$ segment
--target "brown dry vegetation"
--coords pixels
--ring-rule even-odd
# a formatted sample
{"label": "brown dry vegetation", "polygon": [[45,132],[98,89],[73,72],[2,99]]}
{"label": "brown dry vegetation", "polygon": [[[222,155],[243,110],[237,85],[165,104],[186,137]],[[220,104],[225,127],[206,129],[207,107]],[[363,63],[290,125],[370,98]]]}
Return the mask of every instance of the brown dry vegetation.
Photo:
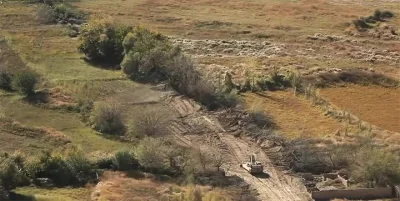
{"label": "brown dry vegetation", "polygon": [[69,138],[62,133],[53,129],[49,128],[28,127],[17,122],[8,119],[0,118],[0,139],[1,151],[12,152],[17,151],[21,151],[29,153],[38,153],[42,150],[49,150],[66,148],[69,143],[71,142]]}
{"label": "brown dry vegetation", "polygon": [[[180,35],[189,35],[189,37],[202,38],[206,38],[210,37],[214,38],[245,37],[249,38],[253,34],[247,34],[240,35],[241,31],[249,31],[252,33],[261,33],[278,38],[284,38],[322,31],[328,34],[337,33],[341,33],[340,27],[344,26],[343,24],[351,21],[359,16],[366,16],[373,12],[379,5],[364,5],[360,4],[351,6],[336,5],[329,1],[319,0],[303,0],[289,1],[267,0],[252,0],[248,1],[238,0],[225,0],[221,1],[213,0],[198,0],[194,2],[187,0],[167,0],[169,1],[155,0],[123,1],[111,1],[102,0],[98,1],[82,1],[75,4],[81,8],[93,14],[111,16],[126,23],[145,25],[167,34]],[[379,2],[381,9],[387,8],[398,9],[394,3],[386,2]],[[214,21],[220,21],[216,24]]]}
{"label": "brown dry vegetation", "polygon": [[255,110],[260,110],[271,116],[273,120],[272,121],[276,123],[277,129],[283,134],[291,138],[300,137],[323,137],[334,134],[339,129],[345,128],[343,124],[332,118],[325,116],[319,108],[313,106],[311,102],[305,99],[295,96],[292,91],[277,91],[273,92],[260,93],[260,95],[254,94],[245,94],[245,99],[249,108]]}
{"label": "brown dry vegetation", "polygon": [[340,108],[350,111],[357,116],[365,121],[382,128],[391,131],[400,132],[400,90],[397,88],[386,88],[375,86],[363,86],[352,85],[345,87],[331,88],[321,89],[321,95]]}
{"label": "brown dry vegetation", "polygon": [[[121,201],[119,200],[130,201],[155,200],[194,200],[192,199],[188,199],[188,195],[193,196],[194,191],[198,191],[203,200],[234,200],[233,197],[239,195],[240,191],[233,189],[216,189],[206,186],[180,186],[173,183],[165,182],[161,182],[151,178],[153,176],[148,175],[150,178],[144,178],[136,179],[128,176],[124,173],[116,172],[105,172],[101,181],[95,188],[92,197],[92,201],[99,201],[103,200],[114,201]],[[180,198],[181,196],[187,198],[185,199]]]}

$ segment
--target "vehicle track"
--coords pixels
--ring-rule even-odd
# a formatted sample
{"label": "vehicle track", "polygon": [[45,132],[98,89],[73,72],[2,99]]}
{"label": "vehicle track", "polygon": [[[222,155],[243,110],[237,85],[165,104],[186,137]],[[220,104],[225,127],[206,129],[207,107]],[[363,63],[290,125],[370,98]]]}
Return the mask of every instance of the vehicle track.
{"label": "vehicle track", "polygon": [[[245,181],[252,185],[256,189],[260,192],[260,198],[263,200],[281,200],[300,201],[305,199],[300,197],[302,193],[286,181],[279,178],[284,177],[281,171],[276,170],[271,163],[268,158],[261,150],[250,143],[244,141],[244,140],[236,138],[231,135],[220,133],[220,140],[226,143],[231,151],[231,154],[234,155],[237,163],[243,163],[248,157],[248,155],[255,153],[257,156],[257,160],[261,161],[264,165],[265,169],[269,176],[269,178],[261,178],[251,175],[237,166],[233,169],[236,173],[240,173],[238,176],[244,177]],[[292,192],[296,190],[296,193]]]}
{"label": "vehicle track", "polygon": [[[223,167],[228,175],[235,175],[243,179],[246,183],[250,184],[252,188],[257,190],[259,199],[264,201],[297,201],[308,200],[308,195],[304,186],[299,179],[286,174],[274,166],[268,157],[258,145],[248,140],[235,137],[224,128],[214,115],[208,113],[200,110],[196,110],[198,106],[189,104],[197,104],[186,100],[180,100],[180,98],[174,97],[172,102],[169,102],[169,106],[180,114],[178,118],[171,125],[173,135],[177,142],[187,146],[191,146],[197,148],[201,147],[206,150],[219,152],[225,156],[226,163]],[[261,178],[253,176],[238,165],[246,161],[250,154],[256,154],[258,160],[264,164],[265,170],[269,176],[268,178]],[[184,106],[179,104],[185,104]]]}

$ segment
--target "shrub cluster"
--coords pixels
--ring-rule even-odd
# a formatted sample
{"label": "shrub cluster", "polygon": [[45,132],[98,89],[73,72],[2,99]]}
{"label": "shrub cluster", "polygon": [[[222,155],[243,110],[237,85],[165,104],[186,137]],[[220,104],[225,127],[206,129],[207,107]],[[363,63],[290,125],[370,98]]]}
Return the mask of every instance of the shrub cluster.
{"label": "shrub cluster", "polygon": [[132,79],[143,81],[159,82],[160,81],[168,81],[171,87],[180,93],[196,100],[211,109],[217,108],[223,106],[229,107],[233,105],[228,96],[219,94],[213,85],[204,80],[198,71],[196,70],[195,65],[191,58],[183,54],[179,47],[174,47],[166,37],[160,34],[152,32],[144,28],[137,27],[125,37],[123,43],[125,56],[121,64],[123,71]]}
{"label": "shrub cluster", "polygon": [[189,151],[176,145],[160,139],[150,138],[145,138],[131,151],[118,151],[112,155],[108,155],[97,157],[93,160],[89,160],[82,151],[70,150],[63,154],[59,154],[46,152],[38,156],[30,157],[25,156],[18,153],[10,155],[6,153],[0,155],[0,196],[7,197],[9,192],[17,187],[31,184],[48,187],[82,186],[89,182],[96,182],[102,169],[126,171],[135,170],[142,170],[153,173],[160,174],[166,174],[172,176],[183,176],[188,174],[188,167],[192,162]]}
{"label": "shrub cluster", "polygon": [[23,186],[33,184],[39,186],[49,187],[82,186],[89,182],[96,181],[98,178],[99,169],[128,170],[137,169],[138,165],[132,154],[129,152],[118,152],[109,158],[104,157],[99,160],[93,162],[88,159],[83,152],[72,150],[62,155],[53,153],[47,152],[35,157],[28,157],[18,153],[12,154],[12,155],[5,153],[0,154],[0,197],[2,200],[7,198],[10,191],[19,186]]}
{"label": "shrub cluster", "polygon": [[[96,173],[93,166],[89,161],[84,155],[83,153],[74,151],[63,156],[63,155],[52,154],[48,152],[42,155],[37,158],[32,158],[26,161],[26,170],[27,174],[33,181],[37,185],[53,185],[58,187],[69,186],[77,186],[86,184],[87,182],[96,178]],[[49,182],[45,184],[40,182],[42,182],[41,178],[49,179]]]}
{"label": "shrub cluster", "polygon": [[229,107],[233,105],[228,95],[223,95],[219,94],[214,86],[203,79],[199,72],[196,70],[195,65],[191,58],[183,54],[179,47],[174,47],[166,36],[152,32],[142,27],[136,27],[134,28],[105,20],[93,20],[81,30],[79,51],[85,54],[88,60],[96,63],[117,65],[119,64],[125,74],[132,79],[139,81],[152,82],[156,82],[166,81],[178,92],[196,100],[211,109],[222,107]]}
{"label": "shrub cluster", "polygon": [[290,164],[294,171],[303,172],[309,172],[317,174],[338,170],[345,169],[349,170],[351,180],[366,187],[373,187],[391,185],[400,183],[400,167],[395,164],[400,164],[400,157],[394,153],[393,153],[375,145],[367,139],[361,138],[356,143],[350,144],[332,145],[326,146],[317,146],[319,142],[314,139],[299,139],[289,143],[286,147],[291,147],[285,151],[290,159]]}
{"label": "shrub cluster", "polygon": [[274,69],[266,75],[259,77],[252,77],[248,76],[244,84],[239,86],[238,87],[241,93],[242,92],[250,91],[254,92],[268,90],[277,90],[292,86],[292,75],[291,73],[287,75],[278,72],[278,70]]}
{"label": "shrub cluster", "polygon": [[31,70],[25,70],[19,71],[15,73],[11,73],[0,69],[0,89],[9,90],[7,91],[15,90],[27,96],[30,96],[35,94],[35,90],[39,81],[40,77],[37,73]]}
{"label": "shrub cluster", "polygon": [[83,13],[70,5],[66,3],[61,3],[53,2],[51,3],[45,3],[40,5],[36,11],[36,19],[42,23],[46,24],[59,23],[64,24],[68,23],[75,24],[82,24],[85,16]]}
{"label": "shrub cluster", "polygon": [[390,11],[385,11],[375,10],[374,15],[373,15],[366,17],[362,17],[353,21],[353,23],[358,30],[360,30],[372,28],[371,24],[374,24],[380,21],[384,21],[386,20],[394,17],[394,13]]}

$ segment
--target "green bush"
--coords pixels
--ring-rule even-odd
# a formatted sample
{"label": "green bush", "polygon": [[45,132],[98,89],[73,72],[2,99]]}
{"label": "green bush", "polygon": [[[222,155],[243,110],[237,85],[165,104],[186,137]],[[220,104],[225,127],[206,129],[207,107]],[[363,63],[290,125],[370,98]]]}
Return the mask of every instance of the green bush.
{"label": "green bush", "polygon": [[89,119],[90,122],[93,128],[98,131],[102,133],[109,134],[122,135],[125,131],[125,126],[122,120],[121,111],[116,103],[108,102],[105,102],[101,103],[96,103]]}
{"label": "green bush", "polygon": [[147,78],[154,75],[165,79],[165,71],[167,66],[170,62],[171,58],[171,51],[172,47],[170,43],[165,36],[150,31],[144,28],[137,27],[124,38],[123,44],[125,55],[123,62],[121,64],[122,69],[126,74],[132,78],[136,79],[141,78]]}
{"label": "green bush", "polygon": [[172,48],[171,44],[168,40],[167,37],[161,34],[153,32],[145,28],[141,27],[137,27],[128,34],[126,36],[123,41],[123,45],[125,53],[127,54],[131,52],[136,53],[134,52],[144,53],[148,52],[153,49],[156,48],[160,48],[167,51],[168,50]]}
{"label": "green bush", "polygon": [[400,168],[398,164],[400,164],[400,157],[394,153],[371,147],[366,147],[360,151],[352,165],[351,172],[351,178],[358,182],[367,182],[367,187],[374,187],[379,186],[384,187],[388,185],[396,184],[400,184]]}
{"label": "green bush", "polygon": [[384,21],[387,19],[393,18],[394,17],[394,13],[390,11],[385,11],[375,10],[374,14],[370,16],[366,17],[360,17],[359,19],[353,20],[353,23],[356,28],[361,31],[362,30],[369,29],[373,27],[369,24],[374,24],[378,22],[376,21]]}
{"label": "green bush", "polygon": [[11,89],[11,75],[8,73],[4,71],[1,71],[0,69],[0,89],[9,90]]}
{"label": "green bush", "polygon": [[88,60],[97,63],[103,63],[115,65],[120,64],[124,56],[124,48],[122,44],[125,37],[132,29],[132,27],[127,26],[105,20],[93,20],[87,25],[82,28],[80,37],[79,38],[80,43],[78,47],[79,51],[85,54]]}
{"label": "green bush", "polygon": [[94,169],[90,161],[85,157],[83,153],[74,151],[69,153],[65,156],[59,155],[55,155],[50,153],[46,153],[38,158],[27,161],[26,165],[26,169],[29,176],[34,180],[37,178],[48,178],[52,181],[54,185],[59,187],[70,186],[84,185],[89,181],[95,179],[96,173],[95,175]]}
{"label": "green bush", "polygon": [[35,94],[36,85],[38,84],[39,80],[39,75],[35,72],[28,70],[24,71],[18,72],[12,77],[12,88],[27,96],[30,96]]}
{"label": "green bush", "polygon": [[223,96],[218,97],[214,86],[202,79],[200,73],[195,69],[195,65],[191,58],[183,54],[179,47],[173,47],[166,37],[143,28],[137,28],[125,37],[123,44],[124,44],[125,56],[121,66],[124,72],[132,79],[158,81],[168,80],[170,86],[180,93],[196,100],[209,108],[217,108],[222,105],[218,102],[221,100],[225,100]]}
{"label": "green bush", "polygon": [[74,19],[73,23],[78,23],[78,24],[82,23],[82,19],[84,18],[84,14],[75,8],[68,4],[64,3],[60,3],[55,5],[51,4],[52,5],[46,4],[40,5],[36,11],[36,19],[42,23],[46,24],[50,24],[55,23],[59,21],[64,21],[64,23],[70,22],[72,23],[73,22],[68,20]]}
{"label": "green bush", "polygon": [[240,102],[240,99],[238,95],[238,91],[236,90],[232,90],[232,91],[228,93],[224,93],[224,92],[218,94],[218,103],[223,107],[231,108],[235,108]]}
{"label": "green bush", "polygon": [[165,154],[164,149],[165,145],[163,141],[162,140],[148,137],[146,138],[145,138],[135,147],[134,152],[137,159],[141,167],[145,169],[146,170],[154,172],[159,173],[165,172],[169,167],[168,166],[168,162],[164,154]]}
{"label": "green bush", "polygon": [[40,169],[36,170],[37,172],[35,176],[35,178],[47,178],[51,179],[54,184],[55,185],[59,187],[71,185],[73,183],[74,177],[72,170],[69,168],[65,160],[60,156],[51,155],[47,155],[40,159]]}
{"label": "green bush", "polygon": [[17,155],[10,155],[6,153],[0,156],[0,185],[2,188],[3,192],[8,192],[12,190],[23,183],[27,179],[23,171],[24,167],[23,166],[23,160],[24,160],[21,156]]}
{"label": "green bush", "polygon": [[74,185],[83,185],[94,178],[95,177],[95,173],[93,169],[94,169],[91,163],[87,157],[85,157],[84,153],[77,151],[73,151],[66,155],[65,161],[72,174],[71,184]]}
{"label": "green bush", "polygon": [[138,163],[137,161],[131,152],[127,151],[119,151],[115,153],[113,160],[113,164],[114,164],[116,169],[118,170],[125,171],[136,169],[138,167]]}
{"label": "green bush", "polygon": [[385,11],[381,12],[381,18],[386,19],[392,18],[395,17],[394,13],[390,11]]}
{"label": "green bush", "polygon": [[376,20],[378,21],[382,21],[386,19],[388,19],[394,17],[394,13],[393,13],[390,11],[385,11],[375,10],[374,15],[370,17],[372,17]]}
{"label": "green bush", "polygon": [[362,29],[372,28],[371,27],[371,25],[367,24],[367,23],[364,18],[359,18],[361,19],[354,20],[353,23],[357,29],[361,30]]}
{"label": "green bush", "polygon": [[74,8],[70,5],[63,3],[55,5],[53,9],[56,14],[58,19],[62,19],[67,20],[71,18],[79,19],[83,18],[84,15],[78,10]]}

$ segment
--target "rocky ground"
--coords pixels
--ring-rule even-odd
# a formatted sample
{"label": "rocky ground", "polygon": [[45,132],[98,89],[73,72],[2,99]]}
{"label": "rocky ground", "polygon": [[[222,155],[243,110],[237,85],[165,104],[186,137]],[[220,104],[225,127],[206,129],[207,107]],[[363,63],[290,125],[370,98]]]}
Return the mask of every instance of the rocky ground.
{"label": "rocky ground", "polygon": [[311,75],[326,72],[339,72],[344,69],[353,68],[357,68],[374,71],[385,71],[395,75],[398,73],[400,64],[400,54],[396,46],[391,45],[383,46],[377,46],[367,39],[356,39],[352,37],[344,36],[317,34],[311,36],[307,36],[305,43],[279,43],[267,41],[223,40],[195,40],[174,38],[174,44],[182,47],[184,51],[191,55],[199,61],[199,69],[214,80],[222,79],[221,75],[228,71],[232,74],[234,78],[240,82],[249,74],[256,75],[262,75],[274,69],[281,71],[287,71],[291,69],[297,69],[304,75]]}

